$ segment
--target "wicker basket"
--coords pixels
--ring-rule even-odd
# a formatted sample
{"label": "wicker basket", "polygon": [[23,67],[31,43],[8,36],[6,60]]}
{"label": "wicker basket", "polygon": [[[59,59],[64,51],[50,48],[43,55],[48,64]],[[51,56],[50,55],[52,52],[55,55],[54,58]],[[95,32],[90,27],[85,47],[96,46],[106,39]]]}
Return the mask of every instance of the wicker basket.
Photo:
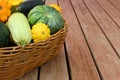
{"label": "wicker basket", "polygon": [[37,43],[32,43],[28,45],[25,46],[27,47],[21,48],[20,46],[10,47],[0,48],[0,80],[12,80],[17,79],[24,75],[27,71],[28,72],[36,67],[40,66],[44,63],[50,60],[56,56],[56,54],[57,56],[61,48],[62,44],[63,45],[66,35],[67,31],[67,27],[65,24],[64,28],[63,28],[55,34],[53,35],[48,39],[44,41]]}

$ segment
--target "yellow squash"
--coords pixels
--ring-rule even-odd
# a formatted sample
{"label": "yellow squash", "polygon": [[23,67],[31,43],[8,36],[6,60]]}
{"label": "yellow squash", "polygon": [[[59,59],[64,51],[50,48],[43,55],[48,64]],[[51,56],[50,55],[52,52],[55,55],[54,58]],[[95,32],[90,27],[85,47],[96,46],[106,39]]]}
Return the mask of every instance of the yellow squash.
{"label": "yellow squash", "polygon": [[46,24],[42,23],[38,23],[34,25],[33,26],[31,31],[32,33],[32,38],[34,42],[38,42],[46,39],[50,37],[50,30]]}
{"label": "yellow squash", "polygon": [[16,6],[23,2],[23,0],[9,0],[8,3],[9,3],[13,6]]}

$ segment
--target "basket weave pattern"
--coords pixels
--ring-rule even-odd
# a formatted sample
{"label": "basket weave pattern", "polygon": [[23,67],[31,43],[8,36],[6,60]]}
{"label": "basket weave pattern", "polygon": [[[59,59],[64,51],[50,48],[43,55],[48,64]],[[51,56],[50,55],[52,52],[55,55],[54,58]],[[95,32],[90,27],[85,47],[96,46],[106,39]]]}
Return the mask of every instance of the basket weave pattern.
{"label": "basket weave pattern", "polygon": [[59,52],[64,42],[66,35],[67,31],[67,27],[65,24],[64,28],[63,28],[55,34],[53,35],[48,39],[44,41],[37,43],[32,43],[28,45],[25,46],[27,47],[21,48],[20,46],[10,47],[0,48],[0,80],[11,80],[19,78],[25,74],[27,72],[35,68],[36,67],[40,66],[46,62],[52,59],[57,55],[58,55]]}

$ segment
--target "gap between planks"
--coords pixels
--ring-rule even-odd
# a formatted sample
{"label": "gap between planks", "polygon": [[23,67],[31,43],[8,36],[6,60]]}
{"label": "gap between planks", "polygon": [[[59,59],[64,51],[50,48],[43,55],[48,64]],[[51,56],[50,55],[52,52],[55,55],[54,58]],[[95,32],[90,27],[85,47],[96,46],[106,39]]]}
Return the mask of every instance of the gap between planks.
{"label": "gap between planks", "polygon": [[[76,18],[76,16],[74,12],[73,8],[70,2],[70,0],[65,0],[67,1],[61,0],[59,0],[60,4],[60,5],[63,9],[63,14],[65,18],[67,21],[69,27],[68,34],[66,41],[66,46],[68,54],[68,58],[70,66],[71,76],[72,80],[79,80],[79,79],[83,80],[87,79],[92,80],[99,80],[99,76],[97,72],[93,61],[87,45],[82,32],[80,28],[80,26]],[[64,1],[64,5],[63,3]]]}

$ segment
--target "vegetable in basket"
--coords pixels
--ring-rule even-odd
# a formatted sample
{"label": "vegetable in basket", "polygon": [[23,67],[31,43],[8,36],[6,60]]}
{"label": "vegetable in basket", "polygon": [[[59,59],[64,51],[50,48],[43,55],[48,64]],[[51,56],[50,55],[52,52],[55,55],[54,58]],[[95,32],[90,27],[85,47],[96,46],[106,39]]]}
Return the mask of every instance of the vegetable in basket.
{"label": "vegetable in basket", "polygon": [[50,37],[50,30],[46,24],[42,23],[38,23],[34,25],[33,26],[31,32],[32,32],[32,36],[33,42],[38,42],[46,39]]}
{"label": "vegetable in basket", "polygon": [[10,46],[10,32],[8,28],[4,23],[0,22],[0,47],[3,47]]}
{"label": "vegetable in basket", "polygon": [[8,27],[12,35],[14,42],[18,45],[22,46],[23,47],[27,44],[31,42],[31,37],[32,39],[30,26],[25,15],[21,13],[17,12],[15,13],[14,13],[9,17],[8,22]]}
{"label": "vegetable in basket", "polygon": [[8,4],[9,2],[12,6],[16,6],[23,2],[23,0],[8,0]]}
{"label": "vegetable in basket", "polygon": [[9,0],[0,0],[0,22],[4,22],[7,21],[8,18],[11,14],[11,5],[8,3],[6,2]]}
{"label": "vegetable in basket", "polygon": [[32,25],[33,25],[40,22],[45,24],[48,25],[49,29],[50,27],[51,34],[53,34],[60,30],[62,27],[63,29],[64,24],[64,20],[61,14],[55,9],[49,6],[45,5],[40,5],[35,7],[31,10],[30,11],[28,14],[28,20],[31,26]]}
{"label": "vegetable in basket", "polygon": [[56,4],[50,4],[49,6],[54,8],[61,13],[62,13],[62,11],[61,7],[60,7]]}
{"label": "vegetable in basket", "polygon": [[[38,5],[43,5],[45,3],[41,0],[27,0],[29,1],[22,2],[20,5],[16,6],[12,6],[11,11],[14,12],[20,12],[25,14],[26,16],[30,10],[34,7]],[[17,1],[18,0],[16,0],[16,1]]]}

